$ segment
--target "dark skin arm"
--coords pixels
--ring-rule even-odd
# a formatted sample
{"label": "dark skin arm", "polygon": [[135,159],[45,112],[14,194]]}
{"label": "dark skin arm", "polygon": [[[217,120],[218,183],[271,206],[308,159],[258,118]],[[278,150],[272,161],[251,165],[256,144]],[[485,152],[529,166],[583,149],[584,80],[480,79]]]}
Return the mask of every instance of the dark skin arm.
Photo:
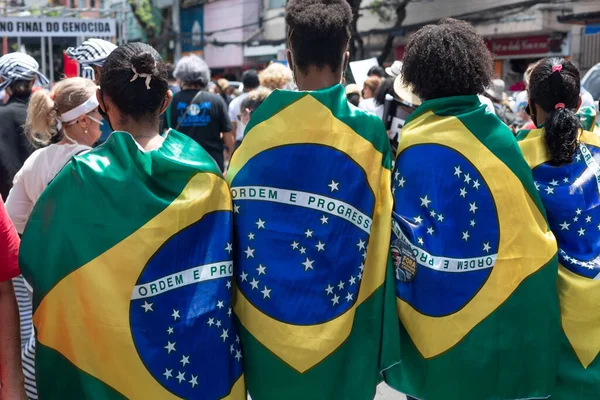
{"label": "dark skin arm", "polygon": [[0,389],[0,399],[5,400],[27,400],[24,387],[24,379],[22,370],[21,359],[20,325],[19,320],[18,308],[11,280],[0,282],[0,379],[2,386]]}

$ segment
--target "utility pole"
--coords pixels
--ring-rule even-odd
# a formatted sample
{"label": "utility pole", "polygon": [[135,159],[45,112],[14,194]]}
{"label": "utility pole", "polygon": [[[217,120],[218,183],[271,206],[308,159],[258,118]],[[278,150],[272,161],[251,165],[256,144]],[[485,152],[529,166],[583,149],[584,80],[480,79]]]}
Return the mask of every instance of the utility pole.
{"label": "utility pole", "polygon": [[182,48],[181,20],[180,15],[180,0],[173,0],[172,11],[172,25],[175,36],[174,41],[174,62],[176,63],[181,58]]}

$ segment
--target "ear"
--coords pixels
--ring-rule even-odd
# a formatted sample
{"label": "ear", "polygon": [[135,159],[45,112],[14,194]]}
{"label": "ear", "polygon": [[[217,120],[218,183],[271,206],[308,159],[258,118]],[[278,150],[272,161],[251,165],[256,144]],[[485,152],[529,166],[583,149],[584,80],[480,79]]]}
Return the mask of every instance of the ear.
{"label": "ear", "polygon": [[286,56],[288,63],[289,68],[293,71],[294,71],[293,57],[292,54],[291,48],[286,50]]}
{"label": "ear", "polygon": [[173,96],[172,91],[170,90],[168,90],[165,96],[165,100],[162,107],[160,111],[160,114],[162,114],[166,111],[172,100]]}
{"label": "ear", "polygon": [[342,73],[343,73],[347,70],[349,63],[349,59],[350,55],[349,51],[346,51],[344,55],[345,55],[345,60],[342,66]]}
{"label": "ear", "polygon": [[577,112],[581,106],[582,102],[582,98],[580,94],[579,98],[578,103],[575,110]]}

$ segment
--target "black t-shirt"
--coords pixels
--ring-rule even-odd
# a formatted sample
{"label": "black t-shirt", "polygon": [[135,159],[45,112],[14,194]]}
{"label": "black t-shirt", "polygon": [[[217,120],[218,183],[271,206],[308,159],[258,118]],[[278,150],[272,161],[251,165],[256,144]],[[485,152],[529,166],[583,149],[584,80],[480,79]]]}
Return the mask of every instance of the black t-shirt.
{"label": "black t-shirt", "polygon": [[29,96],[20,97],[12,96],[5,105],[0,107],[0,193],[5,201],[12,186],[12,182],[15,175],[21,168],[24,162],[34,150],[34,148],[26,137],[23,130],[26,119]]}
{"label": "black t-shirt", "polygon": [[167,122],[168,127],[176,129],[179,123],[178,131],[182,132],[197,142],[215,159],[221,170],[225,169],[223,155],[224,144],[221,134],[232,130],[232,125],[229,118],[226,104],[222,97],[218,95],[203,91],[190,108],[184,120],[180,122],[188,106],[198,92],[197,90],[182,90],[174,95],[171,105],[168,111]]}

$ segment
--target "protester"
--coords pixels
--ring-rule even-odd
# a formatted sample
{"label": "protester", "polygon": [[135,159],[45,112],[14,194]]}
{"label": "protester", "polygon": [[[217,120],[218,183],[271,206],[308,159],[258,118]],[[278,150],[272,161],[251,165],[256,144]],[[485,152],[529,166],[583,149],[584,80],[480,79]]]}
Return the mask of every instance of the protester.
{"label": "protester", "polygon": [[221,78],[217,80],[217,84],[221,96],[228,106],[232,99],[231,92],[231,88],[228,80],[224,78]]}
{"label": "protester", "polygon": [[387,77],[386,74],[385,70],[380,66],[372,66],[367,73],[368,78],[369,77],[373,77],[381,79],[385,79]]}
{"label": "protester", "polygon": [[244,72],[242,76],[242,83],[244,92],[232,101],[229,105],[229,116],[232,126],[232,130],[235,136],[236,143],[235,144],[235,148],[239,147],[243,138],[246,124],[239,119],[241,110],[240,108],[241,104],[246,97],[248,97],[248,93],[254,90],[260,86],[258,74],[256,70],[251,69]]}
{"label": "protester", "polygon": [[579,71],[571,62],[560,58],[545,58],[532,71],[529,87],[529,105],[532,118],[538,128],[520,136],[520,146],[529,165],[546,211],[550,227],[557,239],[559,248],[559,264],[558,285],[563,333],[560,366],[556,389],[552,398],[565,399],[593,399],[600,393],[600,365],[598,361],[597,339],[600,335],[600,315],[598,311],[600,264],[598,257],[600,242],[599,230],[596,226],[600,219],[600,213],[597,206],[600,201],[600,195],[596,176],[600,139],[597,134],[581,130],[578,117],[575,113],[581,104]]}
{"label": "protester", "polygon": [[[84,41],[79,47],[71,47],[66,50],[66,55],[70,58],[78,62],[80,66],[80,75],[81,77],[93,80],[96,84],[100,84],[100,76],[102,68],[106,59],[117,46],[110,42],[102,39],[92,38]],[[98,141],[102,143],[106,141],[112,132],[108,124],[101,125],[101,136]],[[101,115],[104,116],[100,110]]]}
{"label": "protester", "polygon": [[174,94],[178,93],[180,91],[180,87],[179,84],[173,74],[175,68],[173,64],[168,62],[167,66],[167,70],[169,83],[169,90]]}
{"label": "protester", "polygon": [[32,91],[32,87],[38,78],[43,86],[49,83],[46,77],[39,72],[39,64],[30,56],[23,53],[10,53],[0,57],[0,90],[4,88],[10,97],[6,105],[0,108],[0,194],[3,199],[7,198],[14,177],[34,149],[24,135],[23,128],[26,119],[27,107]]}
{"label": "protester", "polygon": [[240,119],[241,123],[245,126],[249,123],[252,115],[271,93],[270,89],[264,88],[259,88],[248,93],[241,103],[240,108]]}
{"label": "protester", "polygon": [[171,102],[166,67],[153,47],[140,43],[127,43],[113,51],[103,67],[97,97],[114,131],[106,143],[73,159],[46,189],[36,204],[23,235],[20,258],[23,274],[33,287],[37,338],[36,367],[39,398],[47,399],[70,397],[79,399],[134,398],[194,398],[242,400],[246,398],[242,370],[242,355],[230,305],[231,269],[231,198],[226,184],[213,161],[201,147],[184,135],[173,130],[163,137],[159,133],[159,116]]}
{"label": "protester", "polygon": [[292,79],[292,71],[286,66],[280,63],[276,62],[272,62],[270,65],[259,73],[260,85],[265,87],[271,90],[284,89],[289,85]]}
{"label": "protester", "polygon": [[[485,111],[477,97],[490,84],[493,71],[491,55],[484,41],[467,22],[443,18],[438,24],[424,26],[409,39],[403,61],[402,77],[423,102],[408,118],[402,130],[393,177],[394,208],[392,252],[415,256],[407,261],[394,260],[402,358],[403,362],[384,372],[386,382],[399,391],[421,399],[442,399],[450,397],[461,400],[547,398],[552,395],[557,369],[560,324],[555,280],[557,272],[555,239],[548,229],[543,209],[531,175],[510,130],[494,115]],[[460,365],[460,374],[448,373]]]}
{"label": "protester", "polygon": [[381,82],[381,79],[375,76],[366,79],[363,85],[362,95],[363,99],[359,104],[359,109],[370,112],[375,113],[377,109],[377,105],[375,103],[375,95],[379,86]]}
{"label": "protester", "polygon": [[[352,16],[351,8],[345,0],[289,0],[284,17],[289,27],[288,60],[300,92],[275,90],[252,115],[244,140],[234,155],[227,175],[234,202],[234,259],[237,292],[235,310],[242,326],[241,338],[244,349],[246,383],[252,398],[261,400],[298,399],[341,399],[372,400],[382,370],[398,362],[398,337],[392,278],[388,263],[391,211],[390,175],[391,155],[384,127],[377,117],[350,106],[341,82],[349,60],[348,46]],[[390,334],[393,340],[383,338]]]}
{"label": "protester", "polygon": [[[48,184],[73,156],[90,149],[100,136],[100,127],[103,123],[98,110],[98,102],[96,98],[96,85],[92,80],[81,78],[68,78],[58,83],[51,93],[45,90],[34,93],[30,100],[25,127],[25,132],[32,142],[44,147],[35,151],[25,162],[20,171],[16,174],[11,191],[6,202],[6,208],[19,234],[23,233],[27,221],[35,203]],[[60,126],[56,126],[56,120],[60,121]]]}
{"label": "protester", "polygon": [[356,107],[358,107],[361,100],[361,92],[359,86],[355,84],[348,84],[345,88],[346,95],[349,102]]}
{"label": "protester", "polygon": [[393,80],[393,91],[390,99],[389,95],[385,100],[386,104],[384,110],[383,121],[387,131],[391,149],[392,149],[392,154],[396,154],[399,140],[401,136],[402,129],[407,119],[422,102],[413,92],[411,88],[404,83],[401,74]]}
{"label": "protester", "polygon": [[379,118],[383,120],[384,107],[386,95],[392,95],[394,92],[394,78],[387,78],[382,80],[375,93],[374,100],[375,111],[374,112]]}
{"label": "protester", "polygon": [[166,113],[166,126],[181,132],[190,137],[204,148],[216,162],[222,172],[224,168],[224,145],[226,146],[230,155],[235,147],[235,136],[232,130],[232,125],[228,115],[227,106],[222,96],[205,91],[210,80],[210,69],[203,59],[194,55],[183,57],[176,65],[174,75],[180,82],[182,90],[173,97],[173,101]]}
{"label": "protester", "polygon": [[7,399],[25,400],[27,397],[24,388],[24,379],[21,365],[18,308],[11,280],[20,274],[18,260],[19,238],[4,207],[4,203],[0,199],[0,398]]}
{"label": "protester", "polygon": [[517,119],[510,108],[506,103],[505,96],[505,82],[501,79],[493,79],[489,87],[484,90],[484,95],[492,101],[495,113],[499,119],[512,129],[516,127]]}

